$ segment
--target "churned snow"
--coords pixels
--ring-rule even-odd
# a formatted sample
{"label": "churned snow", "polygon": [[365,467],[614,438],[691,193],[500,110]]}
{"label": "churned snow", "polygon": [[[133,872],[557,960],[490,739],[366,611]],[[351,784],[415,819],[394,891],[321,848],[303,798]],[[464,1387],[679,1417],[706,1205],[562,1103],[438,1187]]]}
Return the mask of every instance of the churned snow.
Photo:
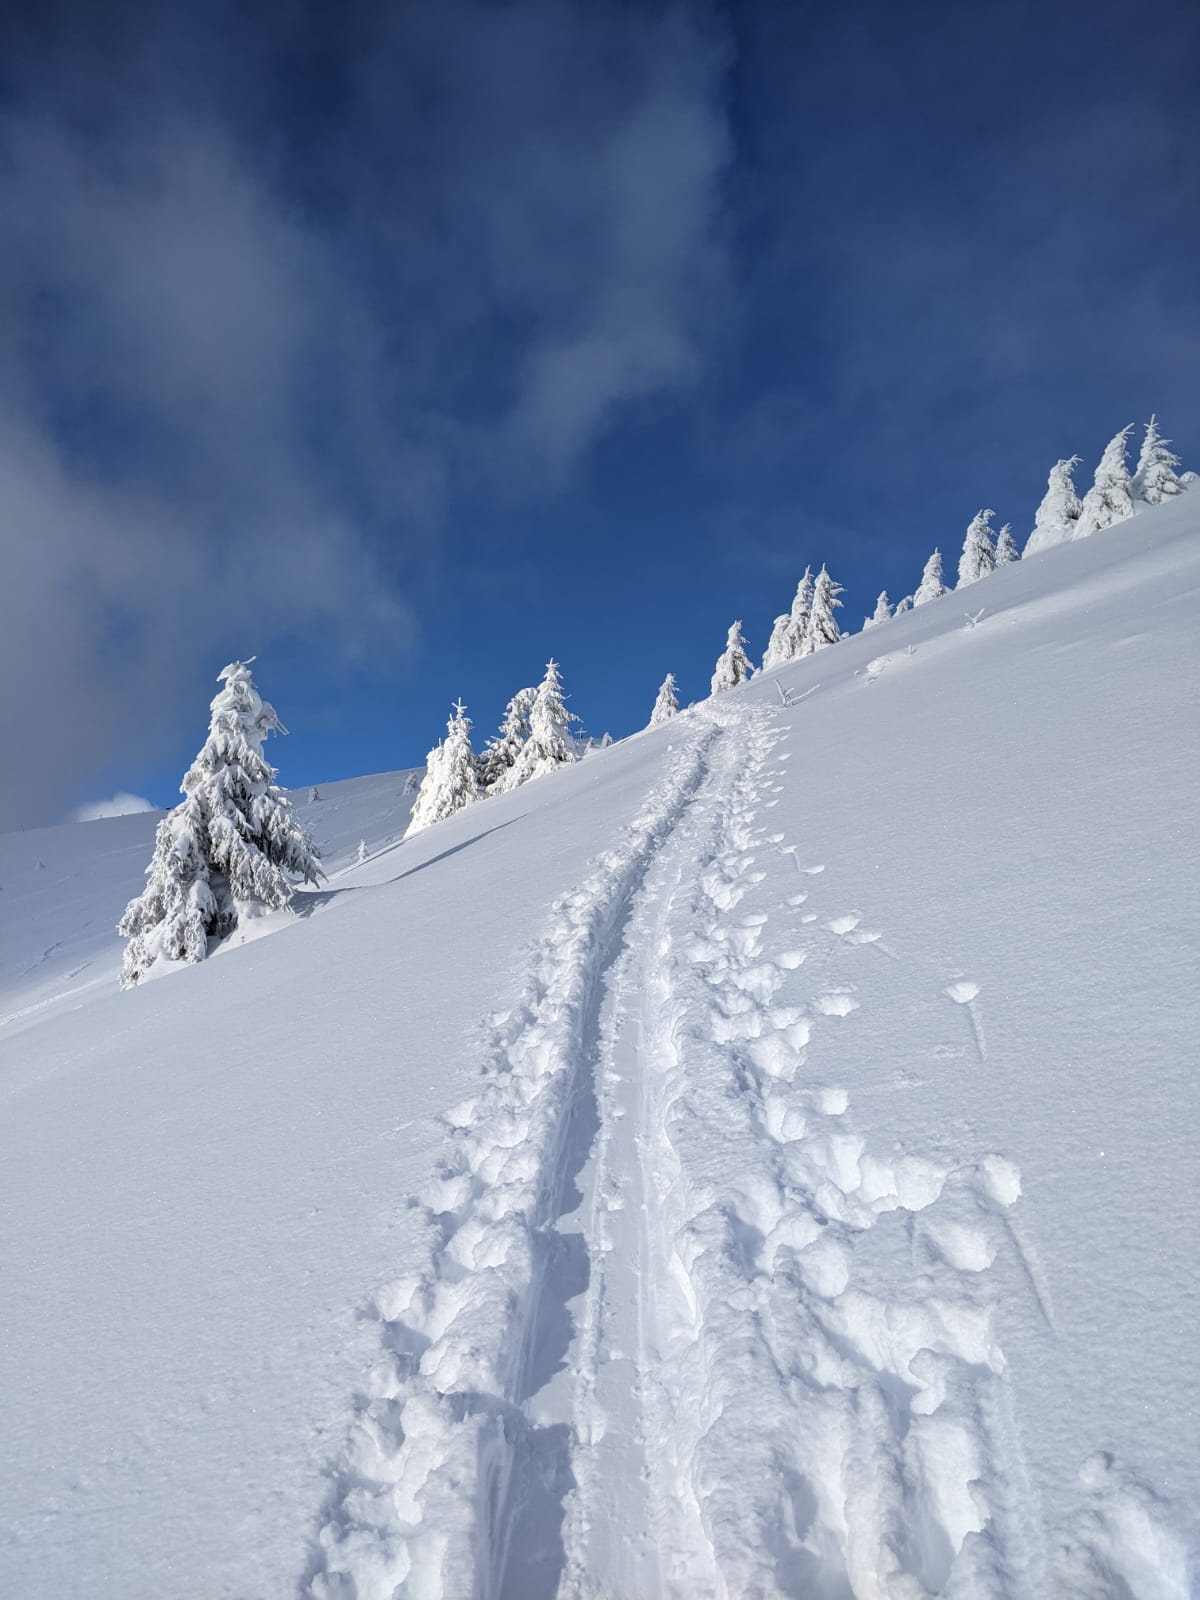
{"label": "churned snow", "polygon": [[394,773],[294,797],[332,873],[265,937],[124,995],[112,922],[141,881],[155,822],[146,816],[0,837],[0,1282],[5,1286],[0,1365],[0,1593],[31,1597],[492,1600],[742,1597],[1186,1600],[1200,1540],[1196,1015],[1195,710],[1200,506],[1189,497],[994,573],[962,596],[953,593],[716,697],[582,763],[466,809],[401,844],[413,796]]}

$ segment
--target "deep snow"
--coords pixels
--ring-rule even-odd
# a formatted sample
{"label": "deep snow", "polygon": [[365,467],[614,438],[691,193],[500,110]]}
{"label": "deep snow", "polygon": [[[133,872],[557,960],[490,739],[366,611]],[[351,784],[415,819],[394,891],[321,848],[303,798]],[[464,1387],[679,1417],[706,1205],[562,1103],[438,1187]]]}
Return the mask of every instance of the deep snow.
{"label": "deep snow", "polygon": [[276,932],[124,995],[115,990],[121,945],[108,929],[142,878],[155,818],[136,816],[0,838],[0,1284],[0,1593],[27,1597],[540,1596],[1071,1597],[1183,1600],[1200,1546],[1197,1319],[1195,724],[1200,505],[1184,501],[1031,560],[704,704],[667,724],[399,843],[410,802],[399,774],[326,787],[304,817],[326,847],[332,881]]}

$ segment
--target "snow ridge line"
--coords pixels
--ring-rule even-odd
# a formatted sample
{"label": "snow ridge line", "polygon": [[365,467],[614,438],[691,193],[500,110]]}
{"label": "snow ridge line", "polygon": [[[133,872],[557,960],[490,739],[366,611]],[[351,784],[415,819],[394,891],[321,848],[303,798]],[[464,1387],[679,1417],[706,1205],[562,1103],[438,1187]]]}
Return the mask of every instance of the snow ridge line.
{"label": "snow ridge line", "polygon": [[[788,930],[789,948],[767,953],[769,913],[733,914],[764,874],[751,870],[762,850],[783,840],[755,826],[774,789],[766,763],[775,738],[758,718],[747,721],[747,757],[707,861],[679,878],[642,972],[644,1078],[657,1086],[646,1130],[646,1174],[656,1189],[653,1279],[678,1291],[658,1298],[654,1381],[646,1389],[675,1493],[658,1495],[666,1593],[673,1597],[852,1594],[868,1600],[912,1600],[941,1592],[999,1599],[1041,1593],[1040,1552],[1030,1548],[1031,1507],[992,1320],[997,1291],[990,1268],[1008,1243],[1005,1213],[1020,1193],[1016,1169],[996,1156],[959,1170],[924,1155],[873,1152],[853,1124],[845,1090],[813,1079],[822,1031],[860,1006],[853,988],[829,983],[829,955],[875,939],[852,914]],[[785,984],[798,1003],[776,1004]]]}
{"label": "snow ridge line", "polygon": [[650,792],[621,842],[596,859],[584,882],[555,902],[546,930],[535,947],[525,993],[512,1009],[493,1018],[484,1050],[483,1091],[446,1114],[455,1150],[422,1199],[436,1230],[425,1269],[385,1284],[372,1299],[383,1348],[350,1433],[332,1512],[321,1531],[309,1592],[315,1600],[439,1600],[492,1599],[501,1580],[506,1553],[510,1475],[526,1426],[520,1407],[545,1267],[545,1237],[556,1215],[572,1099],[596,1027],[604,975],[618,955],[630,904],[657,853],[702,786],[721,722],[698,708],[685,745]]}

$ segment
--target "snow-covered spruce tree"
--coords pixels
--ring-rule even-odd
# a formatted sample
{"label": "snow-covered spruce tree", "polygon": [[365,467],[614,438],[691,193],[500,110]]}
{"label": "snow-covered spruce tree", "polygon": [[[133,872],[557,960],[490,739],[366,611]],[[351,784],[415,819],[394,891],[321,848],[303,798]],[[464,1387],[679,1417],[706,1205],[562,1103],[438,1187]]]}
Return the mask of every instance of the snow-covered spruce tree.
{"label": "snow-covered spruce tree", "polygon": [[295,879],[316,883],[321,875],[319,851],[275,781],[277,774],[263,756],[263,741],[270,732],[286,733],[273,707],[258,694],[247,662],[233,662],[217,676],[222,687],[212,701],[209,735],[181,783],[184,800],[159,823],[145,890],[127,906],[117,929],[127,940],[121,978],[122,988],[136,985],[158,958],[196,963],[206,958],[209,938],[224,938],[236,927],[240,916],[261,909],[282,909],[292,901]]}
{"label": "snow-covered spruce tree", "polygon": [[912,610],[914,602],[913,596],[907,595],[899,600],[896,604],[893,616],[900,616]]}
{"label": "snow-covered spruce tree", "polygon": [[711,680],[711,694],[716,694],[735,687],[749,679],[752,671],[739,619],[729,627],[725,651],[718,658]]}
{"label": "snow-covered spruce tree", "polygon": [[536,691],[529,715],[529,735],[512,765],[499,781],[498,788],[507,791],[573,762],[576,758],[569,726],[580,719],[567,709],[557,662],[552,658],[547,664],[544,676]]}
{"label": "snow-covered spruce tree", "polygon": [[412,811],[405,838],[455,813],[478,797],[479,791],[476,759],[470,741],[471,723],[460,700],[454,704],[447,725],[447,739],[429,754],[426,774]]}
{"label": "snow-covered spruce tree", "polygon": [[788,634],[789,659],[799,656],[808,628],[814,594],[814,581],[810,567],[806,566],[805,572],[799,582],[790,612],[790,626]]}
{"label": "snow-covered spruce tree", "polygon": [[791,623],[790,613],[785,613],[775,617],[767,648],[763,656],[762,669],[766,671],[790,659],[792,654],[789,642]]}
{"label": "snow-covered spruce tree", "polygon": [[480,785],[489,792],[500,792],[502,781],[514,764],[530,733],[530,714],[538,693],[536,688],[528,687],[522,689],[508,701],[499,734],[487,742],[479,762]]}
{"label": "snow-covered spruce tree", "polygon": [[969,524],[958,566],[957,588],[961,589],[990,574],[995,567],[995,548],[990,522],[995,512],[989,509],[979,511]]}
{"label": "snow-covered spruce tree", "polygon": [[1092,487],[1083,498],[1079,517],[1073,533],[1074,538],[1087,537],[1131,516],[1133,512],[1130,477],[1127,465],[1127,442],[1133,427],[1132,423],[1114,436],[1106,448],[1097,467]]}
{"label": "snow-covered spruce tree", "polygon": [[678,712],[678,700],[677,685],[673,675],[668,673],[659,689],[650,717],[649,726],[657,726],[671,719]]}
{"label": "snow-covered spruce tree", "polygon": [[1020,553],[1011,532],[1011,525],[1006,523],[1001,528],[997,536],[994,556],[996,568],[1012,564],[1020,560]]}
{"label": "snow-covered spruce tree", "polygon": [[1145,504],[1156,505],[1183,492],[1186,487],[1176,471],[1182,460],[1169,449],[1170,442],[1159,434],[1155,417],[1153,415],[1147,425],[1132,485],[1133,498]]}
{"label": "snow-covered spruce tree", "polygon": [[764,670],[781,664],[799,656],[808,625],[814,590],[814,582],[810,567],[807,567],[798,585],[789,613],[776,618],[763,663]]}
{"label": "snow-covered spruce tree", "polygon": [[891,619],[892,611],[886,590],[881,592],[877,599],[875,610],[871,616],[864,619],[863,632]]}
{"label": "snow-covered spruce tree", "polygon": [[360,839],[356,853],[356,859],[359,864],[364,863],[368,858],[368,850],[364,839]]}
{"label": "snow-covered spruce tree", "polygon": [[826,646],[837,642],[842,635],[833,613],[843,603],[837,598],[842,592],[842,586],[834,582],[823,565],[815,580],[810,611],[803,639],[798,652],[800,656],[808,656]]}
{"label": "snow-covered spruce tree", "polygon": [[1081,505],[1073,480],[1073,471],[1080,463],[1081,457],[1075,456],[1058,461],[1049,473],[1047,490],[1036,512],[1034,527],[1027,540],[1024,552],[1026,556],[1037,553],[1056,544],[1070,540],[1074,535],[1080,513]]}
{"label": "snow-covered spruce tree", "polygon": [[944,580],[940,550],[935,549],[925,564],[921,581],[912,598],[913,607],[918,607],[940,597],[948,592]]}

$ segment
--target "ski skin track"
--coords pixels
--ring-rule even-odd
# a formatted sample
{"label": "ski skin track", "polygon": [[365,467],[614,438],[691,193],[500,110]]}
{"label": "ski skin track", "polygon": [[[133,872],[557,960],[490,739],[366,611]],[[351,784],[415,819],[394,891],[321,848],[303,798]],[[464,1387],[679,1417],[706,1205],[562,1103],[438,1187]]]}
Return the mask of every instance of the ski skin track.
{"label": "ski skin track", "polygon": [[[461,1141],[457,1159],[423,1198],[436,1234],[424,1271],[399,1278],[376,1293],[367,1311],[381,1323],[381,1355],[353,1424],[304,1591],[316,1600],[448,1600],[449,1595],[494,1600],[502,1585],[513,1518],[512,1467],[525,1423],[519,1408],[538,1322],[545,1256],[539,1248],[561,1196],[563,1154],[577,1078],[595,1047],[604,976],[620,956],[630,910],[655,858],[705,782],[711,748],[724,729],[705,707],[698,709],[665,779],[654,783],[624,842],[603,855],[579,888],[559,898],[536,950],[525,996],[495,1027],[484,1068],[494,1074],[475,1103],[451,1112],[447,1121]],[[503,1185],[508,1158],[532,1168]]]}

